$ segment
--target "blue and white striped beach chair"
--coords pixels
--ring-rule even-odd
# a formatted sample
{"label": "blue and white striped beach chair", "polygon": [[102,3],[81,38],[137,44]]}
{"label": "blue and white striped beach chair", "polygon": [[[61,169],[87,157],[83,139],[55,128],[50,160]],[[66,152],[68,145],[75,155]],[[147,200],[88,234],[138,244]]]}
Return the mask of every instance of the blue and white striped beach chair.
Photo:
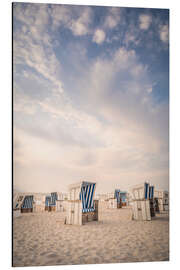
{"label": "blue and white striped beach chair", "polygon": [[24,200],[21,207],[21,212],[24,213],[33,212],[33,195],[27,195],[29,196],[25,196]]}
{"label": "blue and white striped beach chair", "polygon": [[144,183],[139,185],[137,185],[132,188],[133,200],[133,219],[140,220],[151,220],[151,218],[155,216],[154,205],[154,186],[151,185],[147,182]]}
{"label": "blue and white striped beach chair", "polygon": [[97,200],[95,205],[94,197],[96,185],[97,184],[93,182],[89,182],[83,181],[76,184],[73,184],[69,186],[69,191],[68,206],[67,213],[66,224],[77,224],[81,225],[88,221],[97,220],[98,218]]}
{"label": "blue and white striped beach chair", "polygon": [[45,209],[46,211],[50,211],[55,210],[57,198],[57,192],[52,192],[51,195],[46,196],[45,201]]}
{"label": "blue and white striped beach chair", "polygon": [[82,182],[81,189],[79,196],[79,198],[82,202],[82,211],[83,213],[92,212],[94,211],[94,202],[93,197],[94,199],[94,193],[96,184],[94,183],[86,182]]}

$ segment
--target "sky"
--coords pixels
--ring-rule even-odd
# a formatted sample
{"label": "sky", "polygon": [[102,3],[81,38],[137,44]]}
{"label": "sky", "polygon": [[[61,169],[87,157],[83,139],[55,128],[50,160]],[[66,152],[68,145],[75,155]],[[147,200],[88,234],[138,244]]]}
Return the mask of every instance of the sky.
{"label": "sky", "polygon": [[30,192],[42,192],[61,191],[66,192],[69,184],[81,181],[91,181],[97,183],[96,191],[99,193],[112,192],[116,187],[125,190],[134,185],[147,181],[154,184],[155,188],[168,190],[169,184],[169,11],[165,9],[155,9],[85,6],[14,3],[13,8],[13,156],[14,187],[19,191]]}

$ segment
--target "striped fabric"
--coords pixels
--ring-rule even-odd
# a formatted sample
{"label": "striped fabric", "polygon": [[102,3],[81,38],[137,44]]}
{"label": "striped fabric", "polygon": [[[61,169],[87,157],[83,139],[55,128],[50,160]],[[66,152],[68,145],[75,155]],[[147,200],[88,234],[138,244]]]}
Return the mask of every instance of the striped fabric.
{"label": "striped fabric", "polygon": [[120,189],[115,189],[115,191],[114,195],[117,200],[117,202],[120,202]]}
{"label": "striped fabric", "polygon": [[149,199],[153,199],[154,197],[154,186],[149,186]]}
{"label": "striped fabric", "polygon": [[149,195],[148,197],[149,193],[149,184],[147,183],[144,184],[145,192],[145,199],[148,199]]}
{"label": "striped fabric", "polygon": [[49,206],[51,202],[51,196],[46,196],[45,201],[45,206]]}
{"label": "striped fabric", "polygon": [[31,208],[32,210],[33,206],[33,195],[29,195],[31,196],[25,196],[22,206],[23,209],[27,209]]}
{"label": "striped fabric", "polygon": [[56,206],[57,194],[57,192],[52,192],[50,196],[46,196],[45,201],[45,206]]}
{"label": "striped fabric", "polygon": [[151,186],[147,183],[143,184],[145,185],[145,199],[153,199],[154,197],[154,186]]}
{"label": "striped fabric", "polygon": [[55,206],[56,205],[56,201],[58,197],[57,194],[57,192],[53,192],[52,194],[51,192],[51,199],[50,206]]}
{"label": "striped fabric", "polygon": [[93,183],[83,182],[81,187],[80,198],[81,202],[82,200],[82,212],[90,212],[94,211],[94,201],[93,201],[95,186],[97,184]]}

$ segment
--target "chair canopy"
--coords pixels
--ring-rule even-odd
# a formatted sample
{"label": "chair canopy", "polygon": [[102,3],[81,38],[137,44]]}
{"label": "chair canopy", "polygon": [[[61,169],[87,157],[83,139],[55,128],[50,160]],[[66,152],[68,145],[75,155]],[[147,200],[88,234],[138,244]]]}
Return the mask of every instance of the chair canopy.
{"label": "chair canopy", "polygon": [[45,201],[45,206],[56,206],[57,194],[57,192],[52,192],[51,195],[46,196]]}
{"label": "chair canopy", "polygon": [[23,209],[27,209],[31,208],[32,210],[33,206],[33,195],[28,195],[30,196],[25,196],[22,206]]}
{"label": "chair canopy", "polygon": [[114,196],[117,200],[117,202],[120,202],[120,192],[121,194],[120,189],[115,189]]}
{"label": "chair canopy", "polygon": [[75,184],[69,186],[70,199],[77,200],[81,200],[82,202],[82,212],[90,212],[94,211],[94,196],[96,185],[96,183],[92,182],[87,182],[83,181],[76,184]]}
{"label": "chair canopy", "polygon": [[154,197],[154,186],[149,186],[149,199],[153,199]]}

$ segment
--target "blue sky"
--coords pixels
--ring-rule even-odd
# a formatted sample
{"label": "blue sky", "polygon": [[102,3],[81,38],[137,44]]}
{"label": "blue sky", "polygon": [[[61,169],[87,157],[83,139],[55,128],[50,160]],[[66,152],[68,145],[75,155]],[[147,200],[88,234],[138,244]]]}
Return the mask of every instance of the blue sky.
{"label": "blue sky", "polygon": [[153,9],[101,7],[61,5],[14,3],[13,8],[13,59],[14,93],[14,182],[16,189],[26,191],[40,191],[44,192],[53,190],[66,191],[68,184],[82,180],[98,181],[97,192],[106,192],[117,187],[125,189],[134,184],[149,180],[158,188],[168,189],[169,169],[169,25],[169,11],[164,9]]}

